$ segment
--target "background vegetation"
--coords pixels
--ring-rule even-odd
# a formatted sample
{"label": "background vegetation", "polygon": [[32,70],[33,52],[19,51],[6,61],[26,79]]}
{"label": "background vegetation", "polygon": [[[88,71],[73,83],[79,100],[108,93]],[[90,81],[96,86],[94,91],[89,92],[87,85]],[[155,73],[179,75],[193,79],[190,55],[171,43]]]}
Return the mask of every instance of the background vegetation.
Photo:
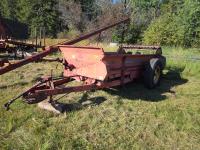
{"label": "background vegetation", "polygon": [[[121,18],[127,15],[131,17],[132,21],[126,30],[125,42],[130,43],[136,43],[155,44],[171,46],[194,47],[199,47],[200,43],[200,2],[196,0],[126,0],[126,10],[124,7],[125,0],[112,1],[110,0],[0,0],[0,13],[2,17],[19,22],[27,25],[30,37],[35,35],[35,29],[39,32],[40,28],[45,27],[46,36],[53,37],[63,38],[73,36],[112,22],[113,21]],[[118,27],[114,32],[109,32],[101,37],[105,40],[108,37],[113,37],[113,41],[121,41],[122,27]]]}

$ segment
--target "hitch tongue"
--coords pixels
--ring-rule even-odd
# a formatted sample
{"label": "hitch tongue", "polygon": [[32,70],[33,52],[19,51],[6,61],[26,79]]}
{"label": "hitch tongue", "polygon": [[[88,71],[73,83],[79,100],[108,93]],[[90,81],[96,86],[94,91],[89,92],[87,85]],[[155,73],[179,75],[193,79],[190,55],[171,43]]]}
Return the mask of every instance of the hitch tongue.
{"label": "hitch tongue", "polygon": [[9,102],[5,104],[4,103],[4,108],[5,108],[7,112],[8,110],[9,112],[10,108],[11,103]]}
{"label": "hitch tongue", "polygon": [[16,100],[25,95],[29,92],[42,84],[47,82],[49,79],[48,79],[41,81],[35,85],[31,88],[17,96],[17,97],[10,100],[5,104],[4,103],[4,108],[8,111],[10,109],[10,105],[16,101]]}
{"label": "hitch tongue", "polygon": [[23,94],[21,94],[15,98],[10,100],[5,104],[4,105],[5,110],[6,108],[6,111],[9,111],[11,103],[12,104],[13,103],[22,96],[23,96],[24,92]]}

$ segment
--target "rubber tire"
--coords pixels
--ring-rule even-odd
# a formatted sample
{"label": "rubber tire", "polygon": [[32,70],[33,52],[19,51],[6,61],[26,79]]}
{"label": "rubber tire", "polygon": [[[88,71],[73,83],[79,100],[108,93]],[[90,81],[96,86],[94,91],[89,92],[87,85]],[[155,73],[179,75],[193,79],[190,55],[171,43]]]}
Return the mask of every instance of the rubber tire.
{"label": "rubber tire", "polygon": [[[159,85],[160,83],[161,78],[162,74],[162,65],[161,61],[157,58],[153,58],[155,59],[151,59],[145,66],[144,75],[143,73],[144,79],[144,83],[147,88],[152,89]],[[154,83],[154,79],[155,71],[158,66],[160,69],[160,75],[158,80],[157,83]]]}

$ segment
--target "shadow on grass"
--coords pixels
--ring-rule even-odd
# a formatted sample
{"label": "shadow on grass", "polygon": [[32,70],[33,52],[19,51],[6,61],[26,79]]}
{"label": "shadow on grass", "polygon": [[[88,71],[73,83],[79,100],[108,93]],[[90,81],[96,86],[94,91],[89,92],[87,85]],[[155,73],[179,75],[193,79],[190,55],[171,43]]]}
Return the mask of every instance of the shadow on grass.
{"label": "shadow on grass", "polygon": [[87,98],[89,97],[89,93],[88,95],[89,92],[85,92],[82,97],[78,102],[74,103],[66,104],[68,103],[59,103],[61,107],[62,108],[57,108],[62,112],[69,112],[81,110],[88,107],[92,106],[99,105],[105,101],[106,101],[106,98],[102,97]]}
{"label": "shadow on grass", "polygon": [[142,83],[142,81],[139,81],[125,85],[124,87],[120,87],[113,89],[105,89],[105,91],[106,91],[112,95],[116,95],[120,96],[120,100],[122,98],[130,100],[138,100],[138,99],[146,101],[156,102],[161,101],[166,99],[168,97],[163,93],[167,93],[175,97],[176,97],[176,93],[172,88],[176,86],[184,84],[188,82],[188,80],[181,77],[181,72],[185,69],[183,68],[176,68],[172,70],[170,70],[165,74],[164,74],[162,79],[160,85],[154,89],[147,89]]}
{"label": "shadow on grass", "polygon": [[[166,93],[170,94],[175,97],[176,97],[176,93],[177,92],[173,91],[173,87],[180,85],[182,85],[188,82],[188,80],[181,77],[181,72],[185,69],[183,68],[176,68],[171,70],[170,70],[165,74],[164,74],[161,82],[159,86],[154,89],[147,89],[142,83],[142,81],[137,81],[133,83],[128,84],[122,87],[115,88],[109,89],[104,89],[104,91],[105,91],[112,95],[118,95],[120,100],[123,99],[134,100],[138,100],[138,99],[146,101],[154,102],[158,102],[166,99],[168,97],[163,93],[167,94]],[[105,101],[106,101],[106,98],[102,96],[103,97],[100,97],[88,98],[89,92],[85,92],[82,97],[77,103],[66,104],[60,103],[63,105],[62,110],[62,112],[66,112],[77,111],[90,106],[95,105],[99,105]]]}

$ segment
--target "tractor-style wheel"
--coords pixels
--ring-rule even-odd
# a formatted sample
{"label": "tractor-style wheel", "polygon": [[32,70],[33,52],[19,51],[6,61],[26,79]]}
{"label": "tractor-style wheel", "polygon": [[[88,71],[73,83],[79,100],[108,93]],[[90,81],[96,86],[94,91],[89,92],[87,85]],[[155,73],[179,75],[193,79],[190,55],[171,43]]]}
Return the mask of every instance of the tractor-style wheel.
{"label": "tractor-style wheel", "polygon": [[150,62],[145,65],[144,78],[144,82],[147,87],[147,88],[151,89],[154,88],[159,85],[162,74],[162,64],[160,60],[156,58],[157,59],[151,59]]}

